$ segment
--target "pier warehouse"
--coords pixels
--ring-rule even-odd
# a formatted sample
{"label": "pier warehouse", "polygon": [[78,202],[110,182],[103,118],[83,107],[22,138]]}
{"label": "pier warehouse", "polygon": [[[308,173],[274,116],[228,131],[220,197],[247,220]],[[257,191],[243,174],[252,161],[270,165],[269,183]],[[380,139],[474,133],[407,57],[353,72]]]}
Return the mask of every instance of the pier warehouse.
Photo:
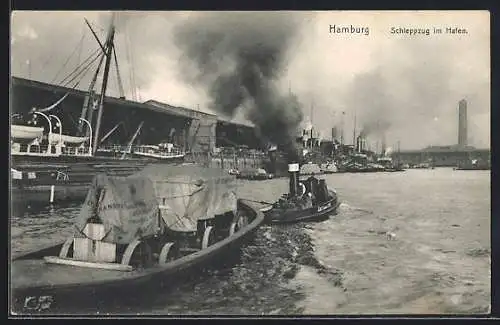
{"label": "pier warehouse", "polygon": [[[106,97],[104,104],[104,111],[99,139],[103,139],[113,128],[117,128],[99,145],[126,145],[130,140],[142,122],[144,123],[134,144],[157,144],[163,142],[172,142],[186,151],[199,152],[214,151],[216,147],[225,146],[245,146],[251,148],[258,148],[260,143],[255,135],[254,128],[250,123],[237,122],[210,114],[187,108],[174,106],[152,100],[141,103],[122,98]],[[48,107],[63,97],[69,91],[69,95],[50,113],[57,115],[62,121],[64,134],[77,134],[78,122],[87,92],[22,78],[11,77],[11,114],[27,114],[33,107],[40,108]],[[42,124],[47,129],[48,125]]]}
{"label": "pier warehouse", "polygon": [[437,167],[455,167],[460,162],[472,159],[478,159],[485,162],[490,160],[490,149],[480,149],[469,146],[462,146],[452,145],[450,146],[432,146],[419,150],[395,152],[392,153],[393,160],[412,165],[429,162],[431,162]]}
{"label": "pier warehouse", "polygon": [[479,149],[468,145],[467,140],[467,101],[463,99],[458,102],[458,139],[457,144],[446,146],[430,146],[421,150],[395,152],[392,157],[401,163],[405,163],[411,165],[423,163],[431,163],[435,166],[457,166],[457,164],[472,160],[478,160],[484,163],[490,163],[490,149]]}

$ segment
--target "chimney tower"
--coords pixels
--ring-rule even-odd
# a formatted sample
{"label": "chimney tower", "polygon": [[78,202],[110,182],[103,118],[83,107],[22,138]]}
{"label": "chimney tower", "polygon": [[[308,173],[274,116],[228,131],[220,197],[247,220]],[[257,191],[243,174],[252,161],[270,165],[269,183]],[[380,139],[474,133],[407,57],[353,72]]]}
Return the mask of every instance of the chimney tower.
{"label": "chimney tower", "polygon": [[386,146],[386,139],[385,132],[382,133],[381,146],[381,155],[384,156],[385,156]]}
{"label": "chimney tower", "polygon": [[467,102],[464,98],[459,102],[459,106],[458,108],[459,112],[458,131],[458,144],[461,148],[467,146]]}

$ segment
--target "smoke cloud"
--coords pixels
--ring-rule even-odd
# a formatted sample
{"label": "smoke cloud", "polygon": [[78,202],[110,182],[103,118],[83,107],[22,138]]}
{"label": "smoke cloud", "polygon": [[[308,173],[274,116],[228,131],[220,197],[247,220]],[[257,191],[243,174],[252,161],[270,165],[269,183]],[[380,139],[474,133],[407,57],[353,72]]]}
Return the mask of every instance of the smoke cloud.
{"label": "smoke cloud", "polygon": [[356,114],[361,126],[360,135],[365,138],[369,136],[381,137],[386,131],[390,129],[393,119],[393,106],[392,102],[394,97],[387,88],[383,75],[380,71],[376,71],[370,73],[359,75],[354,80],[349,97],[349,105]]}
{"label": "smoke cloud", "polygon": [[[450,84],[453,74],[453,63],[447,61],[445,57],[434,47],[436,54],[429,48],[431,44],[413,40],[414,44],[405,44],[394,49],[396,55],[390,57],[390,61],[386,59],[381,61],[376,67],[355,77],[351,85],[347,98],[348,105],[357,113],[361,134],[365,137],[380,139],[383,134],[401,125],[400,121],[407,120],[409,116],[414,121],[432,120],[436,112],[436,108],[440,107],[450,91]],[[398,61],[398,56],[406,58],[404,62]],[[420,52],[426,52],[425,56]]]}
{"label": "smoke cloud", "polygon": [[261,137],[284,148],[288,154],[296,152],[294,145],[298,127],[303,118],[301,106],[295,96],[281,92],[278,83],[286,69],[288,49],[293,42],[299,25],[298,21],[287,15],[272,15],[268,13],[257,13],[250,15],[243,13],[233,13],[229,15],[218,13],[210,13],[200,17],[188,18],[173,29],[175,43],[183,54],[181,61],[184,80],[206,87],[211,100],[211,110],[232,118],[241,108],[249,120],[255,124]]}
{"label": "smoke cloud", "polygon": [[[446,123],[445,127],[451,127],[445,144],[456,144],[455,124],[458,117],[457,111],[458,103],[464,94],[470,93],[469,89],[465,90],[455,86],[458,75],[455,62],[445,54],[450,53],[451,46],[445,43],[441,44],[435,42],[414,40],[393,47],[393,55],[382,58],[375,67],[363,73],[358,74],[353,80],[346,97],[346,103],[357,115],[358,129],[362,136],[378,141],[387,133],[391,134],[393,143],[402,137],[407,139],[413,137],[417,139],[425,137],[434,132],[444,133],[445,129],[437,123],[437,116],[448,115],[451,123]],[[437,144],[437,138],[433,142],[428,141],[426,145]],[[482,108],[475,102],[476,110]]]}

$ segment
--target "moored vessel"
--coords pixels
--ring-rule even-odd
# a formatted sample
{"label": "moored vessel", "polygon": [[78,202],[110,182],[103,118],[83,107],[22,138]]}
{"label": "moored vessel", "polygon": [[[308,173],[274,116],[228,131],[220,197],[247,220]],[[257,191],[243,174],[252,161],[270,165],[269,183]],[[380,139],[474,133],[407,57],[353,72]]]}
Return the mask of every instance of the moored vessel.
{"label": "moored vessel", "polygon": [[264,180],[271,179],[275,176],[273,174],[268,172],[263,168],[259,168],[247,167],[248,168],[244,168],[241,170],[231,171],[229,172],[235,174],[238,179],[257,180]]}
{"label": "moored vessel", "polygon": [[[85,22],[100,47],[73,70],[62,81],[67,92],[50,105],[42,99],[31,108],[25,107],[12,116],[10,143],[10,151],[14,168],[21,164],[42,163],[48,164],[105,161],[130,160],[132,166],[137,159],[166,163],[183,161],[187,148],[174,147],[174,143],[162,143],[151,145],[137,145],[139,132],[150,129],[149,124],[144,127],[145,121],[140,121],[137,128],[126,145],[122,143],[119,150],[108,150],[110,136],[117,132],[120,125],[124,124],[124,120],[118,115],[114,125],[106,134],[102,134],[104,130],[103,115],[106,107],[109,103],[106,97],[111,70],[111,66],[114,59],[120,94],[120,99],[125,99],[124,91],[118,66],[115,38],[116,32],[115,23],[116,16],[113,12],[105,40],[101,41],[88,21]],[[71,100],[69,95],[77,91],[78,85],[84,81],[86,74],[94,69],[88,89],[84,94],[84,100],[79,116],[71,113],[66,102]],[[166,142],[178,142],[170,137]],[[101,73],[100,90],[97,89]]]}
{"label": "moored vessel", "polygon": [[14,258],[11,263],[11,286],[13,309],[17,314],[59,310],[68,305],[98,305],[107,300],[144,291],[147,286],[157,287],[175,283],[186,272],[199,272],[203,265],[225,257],[228,252],[239,249],[243,243],[250,239],[255,231],[264,220],[263,214],[248,201],[238,198],[233,190],[233,177],[220,170],[195,166],[173,166],[159,165],[148,167],[139,173],[126,177],[114,177],[103,174],[96,176],[74,226],[74,233],[64,242]]}
{"label": "moored vessel", "polygon": [[337,167],[335,163],[336,162],[330,161],[332,162],[328,162],[321,165],[320,168],[322,173],[327,174],[337,173],[338,171]]}

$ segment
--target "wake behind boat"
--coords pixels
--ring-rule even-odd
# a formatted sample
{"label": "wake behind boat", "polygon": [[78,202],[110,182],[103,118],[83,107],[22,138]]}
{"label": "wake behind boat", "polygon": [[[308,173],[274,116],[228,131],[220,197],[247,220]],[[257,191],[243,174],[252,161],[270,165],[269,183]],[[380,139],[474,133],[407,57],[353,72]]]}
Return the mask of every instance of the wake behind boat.
{"label": "wake behind boat", "polygon": [[264,220],[263,214],[245,200],[237,198],[233,190],[233,176],[229,176],[221,170],[192,166],[163,166],[150,167],[130,177],[112,177],[102,174],[95,178],[75,224],[74,234],[64,242],[12,259],[12,285],[14,311],[18,313],[28,313],[78,304],[99,304],[108,297],[144,291],[146,285],[158,286],[176,281],[182,274],[192,270],[199,270],[203,264],[217,258],[224,258],[229,251],[239,249],[251,236]]}
{"label": "wake behind boat", "polygon": [[299,179],[299,164],[289,164],[290,192],[284,195],[275,203],[261,210],[265,215],[267,223],[291,223],[305,221],[320,221],[328,219],[330,215],[336,213],[339,203],[337,195],[334,190],[329,190],[324,179],[319,180],[313,176],[301,181]]}

